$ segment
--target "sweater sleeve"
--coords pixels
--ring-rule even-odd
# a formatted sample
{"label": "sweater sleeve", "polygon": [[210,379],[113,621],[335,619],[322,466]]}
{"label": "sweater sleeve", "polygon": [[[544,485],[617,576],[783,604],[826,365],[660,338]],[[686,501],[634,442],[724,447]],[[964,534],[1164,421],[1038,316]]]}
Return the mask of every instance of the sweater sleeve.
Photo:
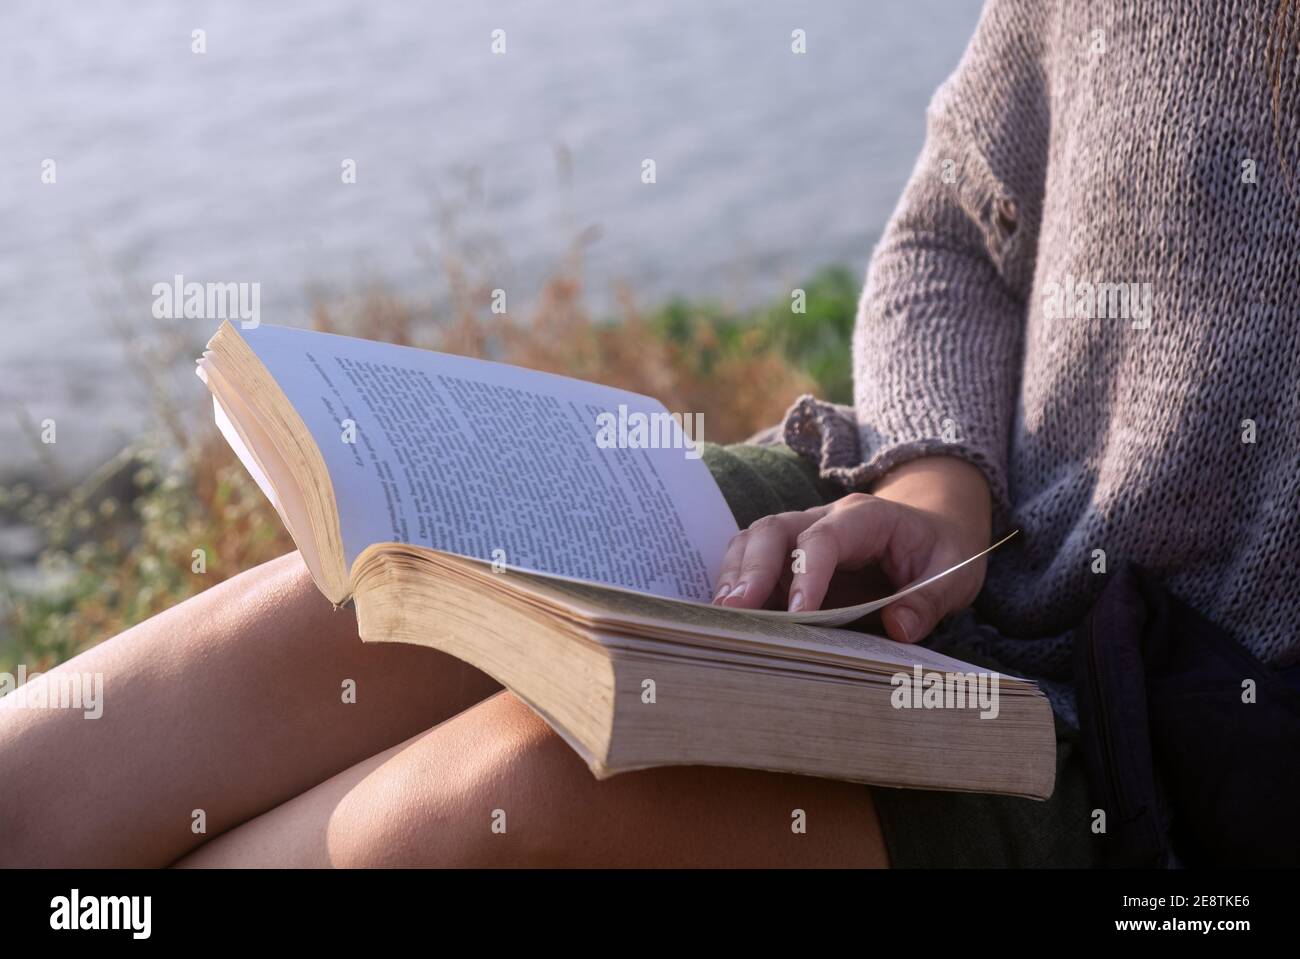
{"label": "sweater sleeve", "polygon": [[784,433],[787,444],[818,460],[824,475],[855,489],[866,489],[888,470],[919,455],[946,454],[966,459],[984,472],[994,496],[995,517],[1005,521],[1010,511],[1007,460],[1019,379],[1026,299],[1032,276],[1048,144],[1048,106],[1040,52],[1048,4],[1011,0],[990,0],[957,70],[937,91],[928,109],[926,143],[900,201],[871,259],[853,337],[855,402],[852,412],[802,396],[787,416]]}

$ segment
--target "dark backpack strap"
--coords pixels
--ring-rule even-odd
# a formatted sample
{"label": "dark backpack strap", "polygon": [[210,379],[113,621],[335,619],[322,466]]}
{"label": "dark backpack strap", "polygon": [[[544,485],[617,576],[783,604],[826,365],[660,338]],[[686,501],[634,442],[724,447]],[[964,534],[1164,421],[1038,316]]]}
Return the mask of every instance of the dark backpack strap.
{"label": "dark backpack strap", "polygon": [[1125,566],[1114,572],[1087,619],[1085,628],[1074,646],[1074,671],[1078,700],[1081,747],[1087,769],[1090,794],[1096,811],[1105,815],[1098,838],[1106,865],[1117,867],[1163,867],[1171,861],[1168,824],[1157,787],[1150,742],[1142,637],[1147,630],[1163,631],[1162,610],[1151,608],[1131,567]]}
{"label": "dark backpack strap", "polygon": [[1170,593],[1148,572],[1132,565],[1117,572],[1095,605],[1075,652],[1076,681],[1079,691],[1081,733],[1090,781],[1099,808],[1112,809],[1103,846],[1108,863],[1130,867],[1171,863],[1171,851],[1185,865],[1295,865],[1300,853],[1300,694],[1275,670],[1258,661],[1225,632]]}
{"label": "dark backpack strap", "polygon": [[1159,778],[1170,796],[1172,842],[1180,858],[1189,866],[1295,866],[1300,857],[1300,695],[1279,672],[1261,663],[1224,630],[1157,585],[1149,574],[1139,571],[1147,596],[1162,595],[1166,621],[1164,631],[1147,635],[1147,697],[1153,755]]}

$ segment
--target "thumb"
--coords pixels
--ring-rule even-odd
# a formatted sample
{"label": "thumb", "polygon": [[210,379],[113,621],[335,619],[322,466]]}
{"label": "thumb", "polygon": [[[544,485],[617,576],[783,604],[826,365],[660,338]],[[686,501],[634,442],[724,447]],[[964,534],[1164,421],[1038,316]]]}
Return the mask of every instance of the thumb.
{"label": "thumb", "polygon": [[[881,610],[882,623],[889,638],[899,642],[916,643],[928,637],[942,618],[974,601],[983,583],[983,560],[977,563],[952,571],[935,582],[900,599]],[[959,562],[960,551],[940,549],[931,553],[924,565],[922,573],[911,580],[916,583],[944,571]]]}
{"label": "thumb", "polygon": [[881,611],[882,622],[889,638],[899,642],[914,643],[923,639],[931,633],[938,622],[948,611],[948,604],[937,582],[934,586],[915,592]]}

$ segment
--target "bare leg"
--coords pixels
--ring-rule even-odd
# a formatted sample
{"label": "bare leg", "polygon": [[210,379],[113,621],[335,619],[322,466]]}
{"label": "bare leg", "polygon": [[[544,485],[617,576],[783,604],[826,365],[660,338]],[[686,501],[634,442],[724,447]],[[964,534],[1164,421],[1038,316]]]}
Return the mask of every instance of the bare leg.
{"label": "bare leg", "polygon": [[[756,771],[697,767],[667,768],[624,774],[602,783],[595,780],[578,757],[534,713],[509,693],[501,693],[443,724],[367,760],[201,847],[180,864],[187,866],[736,866],[886,866],[887,855],[868,788],[864,786]],[[806,834],[793,831],[795,809],[805,812]]]}
{"label": "bare leg", "polygon": [[[362,645],[352,611],[336,610],[317,592],[296,552],[237,576],[72,659],[51,673],[103,673],[103,717],[94,720],[68,709],[0,709],[0,865],[136,866],[169,864],[205,840],[274,807],[360,761],[458,713],[499,688],[488,676],[437,651],[406,645]],[[206,814],[206,835],[192,831],[195,809]],[[344,681],[356,682],[356,704],[344,703]]]}

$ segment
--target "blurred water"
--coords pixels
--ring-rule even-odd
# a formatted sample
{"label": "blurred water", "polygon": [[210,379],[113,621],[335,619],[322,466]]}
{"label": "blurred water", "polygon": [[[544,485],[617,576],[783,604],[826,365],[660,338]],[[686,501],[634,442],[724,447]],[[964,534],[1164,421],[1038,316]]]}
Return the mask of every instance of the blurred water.
{"label": "blurred water", "polygon": [[[483,191],[481,220],[503,241],[513,270],[506,279],[513,305],[528,299],[576,226],[600,225],[587,270],[598,301],[616,279],[626,281],[644,303],[669,292],[763,298],[827,261],[861,266],[919,151],[928,96],[957,61],[978,15],[980,0],[823,0],[807,3],[665,0],[644,4],[575,0],[545,3],[186,2],[131,0],[72,3],[6,0],[0,10],[0,404],[0,475],[29,459],[10,408],[19,399],[36,419],[57,417],[60,458],[89,461],[132,434],[141,422],[122,376],[98,291],[125,278],[135,291],[119,304],[128,323],[189,322],[209,333],[213,321],[153,321],[149,286],[179,273],[194,281],[259,281],[264,322],[302,322],[310,283],[344,291],[375,275],[416,296],[437,291],[435,197],[459,193],[457,170],[475,169]],[[556,144],[573,157],[570,185],[557,184]],[[807,31],[808,54],[792,55],[789,36],[796,27]],[[640,183],[640,162],[649,156],[657,162],[658,183]],[[358,183],[341,184],[342,159],[357,160]],[[491,31],[506,31],[507,54],[490,53]],[[57,184],[39,181],[44,158],[57,162]],[[207,53],[191,53],[193,29],[206,30]]]}

